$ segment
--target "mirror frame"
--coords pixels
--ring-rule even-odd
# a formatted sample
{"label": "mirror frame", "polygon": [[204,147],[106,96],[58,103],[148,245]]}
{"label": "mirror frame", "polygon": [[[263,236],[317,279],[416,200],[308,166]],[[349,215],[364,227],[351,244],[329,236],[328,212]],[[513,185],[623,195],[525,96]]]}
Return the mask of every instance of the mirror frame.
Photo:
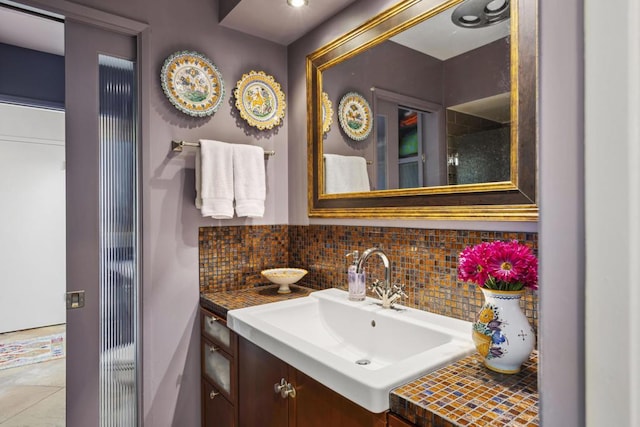
{"label": "mirror frame", "polygon": [[537,0],[511,0],[511,107],[511,180],[503,182],[415,188],[354,193],[324,194],[323,164],[322,99],[322,73],[330,67],[350,58],[410,27],[462,2],[464,0],[431,1],[410,0],[403,1],[307,56],[306,63],[307,94],[308,180],[308,217],[393,218],[409,218],[474,220],[538,221],[537,190]]}

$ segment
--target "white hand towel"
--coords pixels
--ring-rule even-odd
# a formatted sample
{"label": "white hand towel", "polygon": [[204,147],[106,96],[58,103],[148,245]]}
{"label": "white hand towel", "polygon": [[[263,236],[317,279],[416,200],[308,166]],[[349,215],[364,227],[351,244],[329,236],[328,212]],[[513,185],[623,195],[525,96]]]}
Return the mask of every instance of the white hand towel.
{"label": "white hand towel", "polygon": [[202,207],[202,195],[201,174],[202,176],[201,169],[201,158],[200,149],[197,149],[195,156],[195,183],[196,193],[195,204],[196,208],[200,210]]}
{"label": "white hand towel", "polygon": [[233,218],[234,181],[233,176],[233,145],[222,142],[202,139],[200,143],[200,149],[196,159],[196,206],[201,209],[202,216],[218,219],[226,219]]}
{"label": "white hand towel", "polygon": [[266,184],[264,158],[264,152],[263,148],[256,146],[241,144],[234,144],[233,167],[236,213],[240,217],[252,217],[259,218],[263,217],[265,208],[266,188]]}
{"label": "white hand towel", "polygon": [[340,193],[361,192],[370,191],[370,187],[365,158],[357,156],[347,156],[331,154],[324,154],[324,171],[325,193],[331,194],[334,193]]}

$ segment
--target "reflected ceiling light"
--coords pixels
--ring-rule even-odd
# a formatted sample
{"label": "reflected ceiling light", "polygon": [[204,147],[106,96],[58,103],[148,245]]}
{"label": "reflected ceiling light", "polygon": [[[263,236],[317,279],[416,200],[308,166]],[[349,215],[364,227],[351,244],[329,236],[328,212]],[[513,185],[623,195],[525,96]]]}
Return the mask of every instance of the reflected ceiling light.
{"label": "reflected ceiling light", "polygon": [[455,25],[465,28],[480,28],[492,25],[504,21],[510,17],[510,0],[467,0],[458,6],[452,13],[452,20]]}
{"label": "reflected ceiling light", "polygon": [[287,4],[290,6],[298,8],[304,6],[308,5],[308,0],[287,0]]}

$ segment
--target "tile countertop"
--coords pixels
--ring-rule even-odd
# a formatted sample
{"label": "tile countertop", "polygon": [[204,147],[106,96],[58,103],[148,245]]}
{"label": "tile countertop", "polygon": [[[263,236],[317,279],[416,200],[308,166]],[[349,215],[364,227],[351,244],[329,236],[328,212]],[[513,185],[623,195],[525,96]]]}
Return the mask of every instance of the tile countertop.
{"label": "tile countertop", "polygon": [[265,285],[245,289],[229,291],[204,292],[200,294],[200,302],[201,306],[226,319],[227,313],[230,310],[243,308],[306,296],[315,289],[305,287],[297,285],[291,285],[290,288],[292,292],[288,294],[281,294],[277,293],[279,285]]}
{"label": "tile countertop", "polygon": [[530,427],[539,425],[537,375],[538,354],[535,349],[529,360],[524,364],[520,373],[511,375],[497,373],[485,368],[478,355],[474,354],[395,389],[390,394],[391,411],[414,423],[418,426],[523,426]]}
{"label": "tile countertop", "polygon": [[[433,372],[395,389],[390,394],[390,410],[421,427],[441,426],[445,427],[464,426],[516,426],[531,427],[539,425],[538,406],[537,373],[538,353],[534,350],[529,360],[524,364],[520,373],[511,375],[496,373],[485,368],[478,355],[473,355]],[[291,294],[277,294],[278,285],[267,285],[245,289],[221,292],[205,292],[200,294],[200,305],[225,319],[229,310],[242,308],[306,296],[315,289],[293,285]]]}

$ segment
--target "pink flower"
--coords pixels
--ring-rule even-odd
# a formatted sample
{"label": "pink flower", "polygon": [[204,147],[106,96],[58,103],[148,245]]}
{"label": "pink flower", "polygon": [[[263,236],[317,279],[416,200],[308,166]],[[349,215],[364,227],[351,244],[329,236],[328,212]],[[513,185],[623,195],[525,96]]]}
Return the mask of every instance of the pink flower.
{"label": "pink flower", "polygon": [[523,275],[522,279],[524,286],[530,289],[534,290],[538,290],[538,262],[536,257],[529,250],[528,259],[528,267]]}
{"label": "pink flower", "polygon": [[492,245],[489,254],[487,263],[490,275],[497,281],[502,281],[510,283],[515,283],[520,281],[528,266],[527,261],[521,248],[527,248],[519,245],[517,241],[509,242],[502,242],[498,241]]}
{"label": "pink flower", "polygon": [[461,280],[474,282],[480,286],[484,286],[484,283],[487,281],[489,272],[487,268],[487,257],[490,251],[490,244],[486,242],[472,247],[467,247],[460,255],[458,278]]}

